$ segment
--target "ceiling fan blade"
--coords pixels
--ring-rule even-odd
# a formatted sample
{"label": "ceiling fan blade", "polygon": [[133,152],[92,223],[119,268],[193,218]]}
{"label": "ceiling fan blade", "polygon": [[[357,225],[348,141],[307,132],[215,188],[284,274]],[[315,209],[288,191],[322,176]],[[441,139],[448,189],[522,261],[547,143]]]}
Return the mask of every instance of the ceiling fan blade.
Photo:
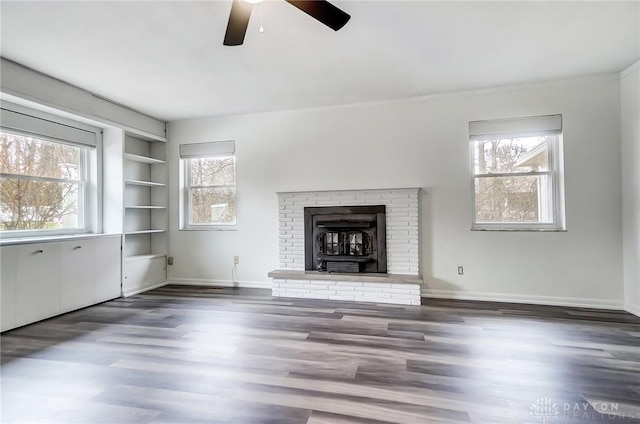
{"label": "ceiling fan blade", "polygon": [[337,31],[343,27],[350,19],[350,15],[325,0],[286,0],[286,1],[332,29]]}
{"label": "ceiling fan blade", "polygon": [[242,45],[244,40],[250,17],[252,6],[249,4],[241,0],[233,0],[231,10],[223,44],[226,46],[231,46]]}

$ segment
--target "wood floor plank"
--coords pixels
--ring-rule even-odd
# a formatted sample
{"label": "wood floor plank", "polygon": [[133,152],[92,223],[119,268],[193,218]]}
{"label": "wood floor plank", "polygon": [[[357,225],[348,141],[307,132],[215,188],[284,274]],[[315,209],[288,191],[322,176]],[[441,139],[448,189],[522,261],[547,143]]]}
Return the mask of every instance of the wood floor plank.
{"label": "wood floor plank", "polygon": [[[272,298],[267,290],[178,286],[167,286],[135,296],[117,299],[4,333],[0,336],[0,421],[10,423],[126,423],[325,424],[444,423],[507,424],[572,423],[640,424],[640,318],[623,312],[546,306],[430,299],[421,306],[384,305],[349,302]],[[532,414],[532,407],[544,400],[554,404],[558,414],[543,416]],[[606,408],[615,408],[615,414],[604,414]],[[569,413],[582,407],[584,414]]]}

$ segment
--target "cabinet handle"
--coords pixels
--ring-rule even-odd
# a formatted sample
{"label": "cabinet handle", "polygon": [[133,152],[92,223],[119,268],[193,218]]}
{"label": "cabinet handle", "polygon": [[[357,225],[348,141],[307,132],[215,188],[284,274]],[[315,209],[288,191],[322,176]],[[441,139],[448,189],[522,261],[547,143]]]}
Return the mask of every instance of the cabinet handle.
{"label": "cabinet handle", "polygon": [[42,253],[45,252],[41,249],[34,251],[34,254]]}
{"label": "cabinet handle", "polygon": [[83,247],[81,246],[76,246],[75,245],[74,250],[80,249]]}

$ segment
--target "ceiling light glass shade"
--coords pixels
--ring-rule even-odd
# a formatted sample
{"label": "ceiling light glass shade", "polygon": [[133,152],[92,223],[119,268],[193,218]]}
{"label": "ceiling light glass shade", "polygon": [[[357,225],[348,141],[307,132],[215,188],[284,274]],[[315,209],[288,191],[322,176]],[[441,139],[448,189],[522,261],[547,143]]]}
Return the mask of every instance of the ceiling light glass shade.
{"label": "ceiling light glass shade", "polygon": [[258,4],[264,1],[265,0],[242,0],[245,2],[251,4]]}

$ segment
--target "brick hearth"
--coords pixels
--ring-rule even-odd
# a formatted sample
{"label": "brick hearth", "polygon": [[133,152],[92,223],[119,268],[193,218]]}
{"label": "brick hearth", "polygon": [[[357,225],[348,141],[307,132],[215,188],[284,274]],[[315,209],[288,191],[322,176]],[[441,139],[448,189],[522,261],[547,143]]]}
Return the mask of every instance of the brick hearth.
{"label": "brick hearth", "polygon": [[349,274],[330,273],[313,271],[301,271],[278,270],[269,272],[268,276],[273,279],[272,295],[278,297],[292,297],[318,299],[354,301],[415,305],[420,305],[420,286],[423,279],[419,276],[380,274],[367,274],[363,273]]}

